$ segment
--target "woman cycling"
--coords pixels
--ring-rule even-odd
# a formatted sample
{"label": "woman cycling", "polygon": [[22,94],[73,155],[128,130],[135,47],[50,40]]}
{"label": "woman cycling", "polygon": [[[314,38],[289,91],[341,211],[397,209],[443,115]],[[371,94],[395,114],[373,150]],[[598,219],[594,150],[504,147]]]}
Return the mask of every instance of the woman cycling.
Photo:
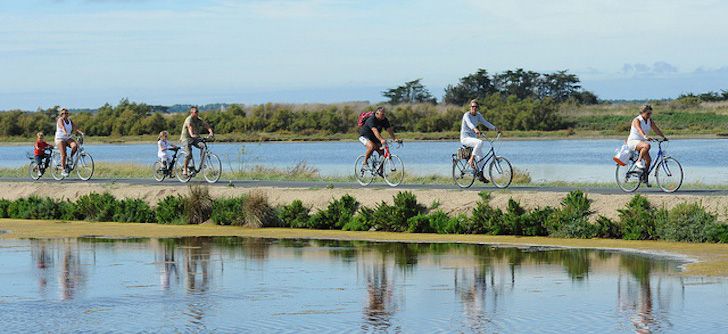
{"label": "woman cycling", "polygon": [[[468,162],[475,171],[479,170],[478,166],[475,165],[475,159],[482,159],[484,155],[482,148],[483,141],[478,138],[480,131],[477,127],[480,123],[490,130],[494,130],[500,132],[497,127],[486,121],[484,117],[478,112],[479,106],[478,102],[475,99],[470,102],[470,110],[463,115],[461,126],[460,139],[462,145],[472,147],[473,150]],[[481,171],[479,171],[477,176],[481,182],[489,182],[485,178]]]}
{"label": "woman cycling", "polygon": [[60,152],[61,158],[61,165],[63,170],[62,174],[65,178],[70,174],[66,165],[66,148],[71,146],[71,157],[72,159],[78,149],[78,145],[72,137],[73,131],[83,135],[81,131],[77,129],[76,124],[70,120],[67,108],[61,108],[59,114],[56,124],[55,140],[56,146]]}
{"label": "woman cycling", "polygon": [[[653,137],[648,136],[652,129],[653,131],[664,139],[668,140],[659,128],[651,118],[652,113],[652,109],[651,105],[647,104],[640,107],[640,115],[634,118],[631,124],[630,134],[626,143],[630,149],[639,152],[639,159],[636,164],[636,167],[645,171],[649,170],[651,161],[651,157],[649,153],[651,146],[649,142]],[[649,187],[647,172],[642,174],[642,181]]]}

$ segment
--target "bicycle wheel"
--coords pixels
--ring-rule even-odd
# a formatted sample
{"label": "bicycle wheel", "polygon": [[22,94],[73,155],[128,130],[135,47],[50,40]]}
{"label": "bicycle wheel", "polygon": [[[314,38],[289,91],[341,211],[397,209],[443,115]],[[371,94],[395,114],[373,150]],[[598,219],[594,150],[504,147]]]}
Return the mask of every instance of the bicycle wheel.
{"label": "bicycle wheel", "polygon": [[502,189],[507,188],[511,184],[513,177],[513,171],[511,163],[505,158],[497,155],[489,165],[489,174],[491,182],[498,188]]}
{"label": "bicycle wheel", "polygon": [[51,172],[51,174],[54,179],[59,181],[64,179],[65,177],[61,174],[63,173],[63,169],[61,163],[61,156],[59,152],[54,152],[51,159],[51,165],[47,168],[50,168]]}
{"label": "bicycle wheel", "polygon": [[208,183],[215,183],[221,178],[222,168],[221,161],[217,155],[213,154],[207,154],[205,165],[203,167],[203,175]]}
{"label": "bicycle wheel", "polygon": [[475,177],[475,173],[473,169],[470,165],[467,160],[463,159],[452,159],[452,176],[455,183],[461,188],[469,188],[474,183]]}
{"label": "bicycle wheel", "polygon": [[655,175],[658,186],[665,192],[671,193],[677,191],[680,187],[683,181],[683,170],[680,164],[675,158],[667,157],[660,162],[656,167]]}
{"label": "bicycle wheel", "polygon": [[372,162],[374,158],[373,155],[370,159],[369,163],[365,165],[364,163],[365,155],[360,155],[355,162],[354,171],[355,176],[358,183],[362,186],[366,186],[370,184],[373,180],[375,172],[372,169]]}
{"label": "bicycle wheel", "polygon": [[396,155],[391,155],[390,158],[384,160],[383,165],[383,177],[388,185],[395,187],[399,185],[403,181],[404,177],[404,164],[400,158]]}
{"label": "bicycle wheel", "polygon": [[193,168],[194,164],[192,159],[190,160],[188,170],[188,175],[184,175],[183,173],[186,154],[184,152],[180,152],[178,156],[178,162],[175,166],[175,173],[177,178],[180,182],[185,183],[190,181],[191,177],[189,174],[189,170]]}
{"label": "bicycle wheel", "polygon": [[167,174],[163,164],[162,161],[157,160],[153,163],[152,168],[153,177],[157,182],[161,182],[165,179]]}
{"label": "bicycle wheel", "polygon": [[78,161],[75,167],[77,174],[80,179],[85,181],[89,180],[93,176],[94,170],[94,163],[93,159],[91,155],[87,153],[79,153],[81,154],[78,159]]}
{"label": "bicycle wheel", "polygon": [[36,180],[40,179],[42,175],[40,172],[40,168],[36,162],[35,161],[31,161],[29,165],[29,174],[31,178],[31,179]]}
{"label": "bicycle wheel", "polygon": [[615,172],[615,177],[617,184],[619,188],[626,192],[630,193],[636,191],[640,187],[641,183],[641,172],[638,171],[633,162],[628,165],[624,166],[617,165]]}

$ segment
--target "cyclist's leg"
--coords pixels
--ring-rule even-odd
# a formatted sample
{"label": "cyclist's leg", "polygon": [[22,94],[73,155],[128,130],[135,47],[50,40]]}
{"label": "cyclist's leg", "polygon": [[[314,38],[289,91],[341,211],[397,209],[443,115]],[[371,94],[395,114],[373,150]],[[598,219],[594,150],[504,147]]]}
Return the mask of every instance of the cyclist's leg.
{"label": "cyclist's leg", "polygon": [[365,166],[368,165],[369,158],[370,158],[373,152],[377,148],[376,144],[367,138],[362,136],[360,138],[359,136],[359,140],[366,148],[364,164]]}
{"label": "cyclist's leg", "polygon": [[651,157],[649,152],[651,148],[651,146],[649,142],[645,141],[642,141],[636,145],[636,149],[639,153],[639,159],[644,161],[645,165],[645,170],[649,170],[649,169],[651,162]]}
{"label": "cyclist's leg", "polygon": [[475,164],[476,159],[480,159],[482,156],[481,148],[482,146],[482,140],[475,138],[469,137],[461,138],[461,143],[466,146],[474,148],[468,162],[473,168],[477,167]]}
{"label": "cyclist's leg", "polygon": [[71,160],[74,157],[78,149],[78,144],[72,139],[68,139],[67,141],[69,146],[71,147]]}
{"label": "cyclist's leg", "polygon": [[57,147],[61,157],[61,164],[62,170],[64,170],[65,172],[66,164],[66,150],[67,144],[66,146],[66,141],[62,140],[57,140],[56,143],[56,147]]}
{"label": "cyclist's leg", "polygon": [[198,139],[196,140],[195,140],[193,145],[199,149],[200,151],[199,167],[198,165],[197,167],[199,170],[204,162],[205,150],[206,147],[204,143]]}
{"label": "cyclist's leg", "polygon": [[192,157],[192,142],[191,138],[186,140],[182,141],[180,146],[183,148],[185,154],[185,158],[183,162],[183,175],[188,175],[188,164]]}

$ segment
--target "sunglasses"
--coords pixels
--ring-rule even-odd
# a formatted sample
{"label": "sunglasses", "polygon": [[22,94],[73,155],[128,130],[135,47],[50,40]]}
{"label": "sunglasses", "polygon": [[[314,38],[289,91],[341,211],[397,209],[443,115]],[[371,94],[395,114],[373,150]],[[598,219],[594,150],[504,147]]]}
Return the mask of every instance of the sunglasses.
{"label": "sunglasses", "polygon": [[476,105],[472,105],[469,107],[474,108],[478,108],[480,107]]}

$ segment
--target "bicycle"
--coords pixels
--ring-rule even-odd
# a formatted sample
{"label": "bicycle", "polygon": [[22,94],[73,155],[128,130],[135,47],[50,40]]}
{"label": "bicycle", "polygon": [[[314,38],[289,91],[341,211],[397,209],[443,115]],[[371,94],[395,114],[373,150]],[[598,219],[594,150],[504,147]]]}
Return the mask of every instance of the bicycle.
{"label": "bicycle", "polygon": [[179,147],[170,148],[168,149],[174,152],[172,159],[165,167],[164,160],[158,159],[153,163],[152,167],[153,173],[153,177],[156,181],[161,182],[168,177],[172,178],[175,177],[175,167],[177,160],[177,154],[180,149]]}
{"label": "bicycle", "polygon": [[46,170],[50,165],[51,157],[53,153],[53,149],[49,147],[44,149],[44,158],[41,159],[41,163],[39,165],[35,159],[35,155],[29,154],[26,156],[31,160],[29,164],[29,174],[32,180],[39,180],[44,174]]}
{"label": "bicycle", "polygon": [[617,184],[624,192],[633,192],[637,190],[643,182],[643,175],[649,175],[653,170],[657,185],[665,192],[670,193],[677,191],[682,184],[684,175],[682,167],[680,163],[666,153],[666,147],[663,151],[663,143],[667,142],[667,139],[650,139],[658,144],[658,152],[656,157],[648,170],[641,169],[636,166],[639,156],[638,152],[633,151],[630,157],[629,162],[626,166],[621,166],[617,164],[615,174]]}
{"label": "bicycle", "polygon": [[486,141],[490,143],[490,149],[486,155],[473,163],[478,167],[474,169],[468,162],[472,152],[473,148],[464,145],[460,147],[456,153],[452,155],[452,177],[457,186],[464,189],[471,187],[477,175],[483,175],[487,165],[489,178],[495,187],[502,189],[506,188],[511,184],[513,176],[513,171],[511,163],[506,158],[496,154],[493,144],[500,139],[501,135],[499,132],[496,137],[491,139],[485,136],[480,136]]}
{"label": "bicycle", "polygon": [[[392,140],[386,140],[382,147],[383,155],[380,155],[379,151],[375,151],[370,157],[366,165],[364,163],[365,155],[361,155],[355,160],[354,172],[356,179],[361,186],[366,186],[370,184],[376,176],[382,177],[389,186],[394,187],[398,186],[404,180],[404,164],[400,158],[396,155],[391,154],[389,144],[393,142]],[[397,149],[403,146],[402,141],[397,141]]]}
{"label": "bicycle", "polygon": [[[77,152],[73,158],[68,155],[66,157],[66,170],[69,174],[75,170],[80,179],[86,181],[92,178],[94,171],[94,161],[91,155],[85,151],[84,143],[85,135],[80,135],[75,138],[78,147]],[[61,155],[59,151],[53,153],[51,160],[51,173],[54,179],[59,181],[67,178],[63,174],[64,171],[61,162]]]}
{"label": "bicycle", "polygon": [[199,167],[195,167],[194,154],[191,154],[190,159],[188,163],[187,174],[184,174],[184,164],[186,153],[184,152],[180,152],[175,155],[175,159],[184,162],[176,165],[174,173],[179,181],[183,183],[189,182],[191,178],[202,172],[205,179],[208,183],[215,183],[220,179],[222,171],[222,166],[220,158],[216,155],[212,153],[207,144],[210,140],[207,138],[198,138],[198,142],[202,143],[203,147],[200,154],[202,162]]}

